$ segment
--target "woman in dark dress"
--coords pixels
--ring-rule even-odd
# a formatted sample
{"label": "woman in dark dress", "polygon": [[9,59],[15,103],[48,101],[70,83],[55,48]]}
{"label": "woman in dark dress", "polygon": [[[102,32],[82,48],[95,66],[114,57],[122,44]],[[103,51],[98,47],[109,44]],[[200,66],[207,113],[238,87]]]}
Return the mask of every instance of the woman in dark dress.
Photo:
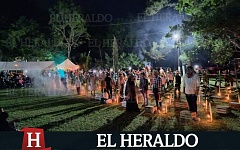
{"label": "woman in dark dress", "polygon": [[138,107],[137,100],[136,95],[137,97],[137,94],[135,82],[135,76],[131,75],[128,78],[126,90],[127,94],[127,102],[126,111],[133,111],[138,112],[140,111]]}

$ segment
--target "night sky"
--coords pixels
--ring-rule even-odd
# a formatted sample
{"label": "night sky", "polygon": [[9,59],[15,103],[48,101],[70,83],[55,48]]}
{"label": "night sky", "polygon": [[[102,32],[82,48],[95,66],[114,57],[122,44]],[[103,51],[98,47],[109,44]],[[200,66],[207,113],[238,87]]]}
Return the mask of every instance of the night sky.
{"label": "night sky", "polygon": [[[142,13],[146,7],[146,1],[148,0],[76,0],[74,1],[76,5],[80,5],[82,9],[84,14],[91,13],[106,14],[110,14],[115,18],[119,18],[119,17],[123,18],[128,16],[130,14]],[[0,2],[0,8],[1,16],[7,16],[13,19],[23,15],[31,17],[38,20],[39,22],[44,21],[44,17],[48,17],[48,9],[52,7],[55,3],[56,5],[57,0],[5,0]]]}

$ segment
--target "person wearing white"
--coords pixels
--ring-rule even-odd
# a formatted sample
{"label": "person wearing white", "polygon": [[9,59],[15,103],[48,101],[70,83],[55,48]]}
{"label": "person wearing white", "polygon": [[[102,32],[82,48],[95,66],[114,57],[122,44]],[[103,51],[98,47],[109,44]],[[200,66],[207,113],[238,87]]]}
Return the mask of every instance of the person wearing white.
{"label": "person wearing white", "polygon": [[169,69],[168,76],[169,84],[173,84],[174,76],[172,71],[170,70],[172,69]]}
{"label": "person wearing white", "polygon": [[189,107],[189,111],[194,112],[198,113],[197,112],[197,95],[199,94],[200,80],[199,76],[195,73],[193,68],[192,66],[188,66],[187,69],[187,74],[185,74],[183,81],[183,91],[186,95],[186,97]]}
{"label": "person wearing white", "polygon": [[96,74],[90,73],[89,82],[89,90],[91,91],[91,95],[94,96],[95,96],[95,91],[97,90],[97,86],[96,83],[97,77],[94,75]]}
{"label": "person wearing white", "polygon": [[80,89],[81,83],[78,77],[75,77],[76,80],[75,81],[76,91],[77,89],[77,94],[80,95]]}
{"label": "person wearing white", "polygon": [[162,86],[162,90],[165,90],[165,85],[167,81],[167,78],[165,72],[162,72],[161,77]]}
{"label": "person wearing white", "polygon": [[162,67],[160,67],[160,75],[164,73],[164,71]]}

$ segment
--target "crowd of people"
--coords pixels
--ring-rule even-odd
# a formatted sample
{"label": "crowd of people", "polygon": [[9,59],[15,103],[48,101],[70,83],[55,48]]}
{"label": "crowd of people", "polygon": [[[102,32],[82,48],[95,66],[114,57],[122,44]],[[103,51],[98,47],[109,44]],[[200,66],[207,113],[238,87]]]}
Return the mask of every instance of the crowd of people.
{"label": "crowd of people", "polygon": [[130,83],[130,78],[134,78],[134,85],[136,90],[141,92],[143,96],[144,100],[143,106],[148,106],[148,95],[147,91],[152,88],[156,102],[156,107],[161,107],[160,98],[160,92],[166,89],[169,85],[173,85],[174,77],[176,90],[180,91],[181,79],[178,72],[174,72],[169,68],[164,69],[160,67],[156,69],[150,69],[146,68],[139,70],[140,69],[134,70],[135,69],[127,70],[121,69],[115,74],[112,69],[91,69],[87,72],[80,70],[74,71],[54,70],[46,70],[42,71],[41,75],[29,77],[25,75],[12,72],[2,71],[0,75],[1,79],[0,86],[3,90],[5,88],[38,87],[51,87],[54,89],[64,89],[67,91],[69,87],[76,87],[77,94],[80,95],[82,90],[89,92],[93,96],[95,96],[97,90],[100,89],[102,96],[109,95],[105,98],[113,98],[113,92],[119,89],[120,97],[124,99],[129,98],[129,91]]}
{"label": "crowd of people", "polygon": [[[140,69],[134,70],[127,70],[121,69],[115,74],[112,69],[101,69],[97,70],[91,69],[87,72],[82,71],[84,70],[70,71],[57,70],[53,71],[43,71],[40,76],[44,79],[40,84],[50,84],[57,89],[61,87],[67,90],[70,85],[75,86],[78,95],[80,95],[82,90],[86,90],[93,96],[95,96],[97,90],[103,98],[109,99],[113,98],[113,96],[119,89],[120,99],[127,101],[126,111],[139,111],[138,104],[138,93],[141,93],[143,97],[143,102],[142,107],[145,107],[149,105],[148,95],[150,90],[151,90],[154,96],[155,101],[155,105],[160,112],[162,109],[162,104],[161,93],[163,92],[170,86],[174,87],[174,96],[180,96],[181,87],[181,83],[183,83],[183,92],[186,96],[187,101],[189,106],[189,110],[197,113],[197,97],[199,90],[200,83],[200,79],[198,75],[190,65],[187,69],[186,75],[182,79],[178,71],[172,71],[170,67],[165,69],[161,68],[151,69],[146,68],[139,70]],[[25,87],[25,83],[33,83],[31,78],[22,75],[18,75],[13,73],[1,72],[1,88],[12,87]],[[2,109],[0,119],[2,125],[7,126],[6,120],[8,116]],[[14,130],[10,124],[8,131],[9,130]],[[19,80],[23,80],[22,82]]]}
{"label": "crowd of people", "polygon": [[[145,68],[140,70],[133,70],[135,69],[129,70],[119,70],[116,75],[112,70],[95,70],[91,69],[87,72],[81,72],[75,73],[75,84],[77,92],[80,96],[81,90],[86,90],[90,91],[91,95],[95,96],[97,88],[100,87],[100,91],[103,98],[107,92],[107,99],[111,99],[113,96],[113,91],[119,90],[120,98],[125,99],[137,101],[137,94],[138,92],[142,93],[144,101],[143,107],[148,106],[148,91],[151,89],[154,94],[154,97],[156,102],[156,106],[161,110],[161,100],[160,93],[165,90],[166,90],[168,86],[173,85],[174,79],[175,77],[175,95],[177,90],[180,91],[181,82],[181,78],[178,71],[172,72],[171,68],[162,69],[161,67],[156,69],[149,69]],[[85,85],[83,84],[87,85],[81,88],[81,85]],[[81,89],[85,87],[86,89]]]}
{"label": "crowd of people", "polygon": [[16,88],[29,87],[31,86],[31,78],[29,78],[29,77],[22,74],[20,74],[10,71],[11,72],[5,71],[1,71],[0,74],[0,89],[12,88]]}

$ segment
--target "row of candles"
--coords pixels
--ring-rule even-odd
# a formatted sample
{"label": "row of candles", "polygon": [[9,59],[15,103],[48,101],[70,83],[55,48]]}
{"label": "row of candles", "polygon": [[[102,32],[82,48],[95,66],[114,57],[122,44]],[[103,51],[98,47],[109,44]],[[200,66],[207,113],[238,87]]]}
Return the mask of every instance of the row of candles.
{"label": "row of candles", "polygon": [[[173,95],[173,93],[171,93],[165,98],[167,98],[164,105],[163,110],[164,113],[168,113],[168,106],[171,105],[172,105]],[[207,114],[207,118],[210,118],[210,122],[214,121],[213,120],[212,114],[212,110],[211,103],[206,100],[204,104],[203,102],[203,105],[207,111],[209,106],[209,114]],[[227,100],[230,100],[230,95],[232,92],[230,87],[229,86],[226,90],[227,96]],[[86,87],[85,85],[81,87],[81,95],[86,95]],[[200,93],[198,96],[198,101],[200,104],[201,98]],[[178,98],[180,91],[177,90],[176,93],[176,95]],[[118,97],[119,97],[117,94],[115,100],[118,101]],[[238,100],[240,104],[240,99],[238,95]],[[221,96],[221,94],[219,91],[218,96]],[[100,89],[100,86],[97,88]]]}

